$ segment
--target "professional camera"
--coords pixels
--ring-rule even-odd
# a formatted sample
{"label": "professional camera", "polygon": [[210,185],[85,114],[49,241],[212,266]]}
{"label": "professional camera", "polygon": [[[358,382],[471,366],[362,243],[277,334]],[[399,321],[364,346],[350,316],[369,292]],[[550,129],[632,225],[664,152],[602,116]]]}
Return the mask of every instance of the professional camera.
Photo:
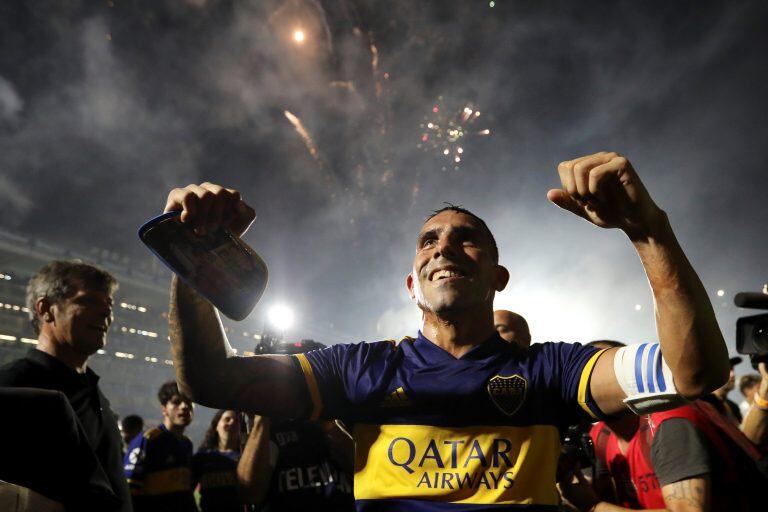
{"label": "professional camera", "polygon": [[310,339],[305,339],[295,342],[287,342],[270,335],[265,334],[255,349],[255,354],[276,354],[287,355],[304,353],[313,350],[321,349],[327,347],[323,344]]}
{"label": "professional camera", "polygon": [[577,463],[580,468],[586,468],[594,465],[595,459],[594,445],[590,435],[591,424],[584,423],[569,426],[563,437],[560,458],[560,464],[566,467],[571,468],[575,467]]}
{"label": "professional camera", "polygon": [[[758,314],[737,319],[736,345],[737,352],[750,356],[754,367],[757,359],[765,361],[768,356],[768,313]],[[768,293],[743,292],[735,295],[734,304],[743,308],[768,310]]]}

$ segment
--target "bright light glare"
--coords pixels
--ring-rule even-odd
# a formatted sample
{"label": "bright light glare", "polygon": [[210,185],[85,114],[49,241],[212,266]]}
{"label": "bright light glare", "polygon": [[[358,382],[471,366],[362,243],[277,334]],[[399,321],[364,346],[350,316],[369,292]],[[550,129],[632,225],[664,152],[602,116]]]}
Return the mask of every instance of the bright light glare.
{"label": "bright light glare", "polygon": [[292,310],[283,304],[279,304],[270,308],[268,312],[268,318],[273,327],[281,331],[288,329],[294,324],[294,314]]}
{"label": "bright light glare", "polygon": [[293,36],[294,41],[298,44],[302,44],[305,40],[305,34],[302,29],[298,29],[294,31]]}
{"label": "bright light glare", "polygon": [[721,289],[717,291],[717,296],[720,297],[724,296],[725,295],[725,291]]}

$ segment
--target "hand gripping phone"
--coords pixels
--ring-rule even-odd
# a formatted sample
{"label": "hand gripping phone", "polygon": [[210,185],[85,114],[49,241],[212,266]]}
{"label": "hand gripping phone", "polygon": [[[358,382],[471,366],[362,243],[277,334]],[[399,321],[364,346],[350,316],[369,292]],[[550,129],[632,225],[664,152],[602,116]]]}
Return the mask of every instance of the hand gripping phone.
{"label": "hand gripping phone", "polygon": [[204,235],[197,235],[192,228],[180,222],[180,210],[163,214],[148,221],[140,227],[138,234],[142,242],[172,271],[184,282],[206,299],[227,317],[239,321],[248,316],[264,292],[268,278],[267,266],[259,255],[237,236],[224,229]]}

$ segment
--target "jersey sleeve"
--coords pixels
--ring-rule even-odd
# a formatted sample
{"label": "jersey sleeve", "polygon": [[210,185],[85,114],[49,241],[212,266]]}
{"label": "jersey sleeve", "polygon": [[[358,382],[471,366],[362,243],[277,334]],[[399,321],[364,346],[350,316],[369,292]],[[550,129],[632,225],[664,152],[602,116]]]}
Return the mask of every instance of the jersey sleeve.
{"label": "jersey sleeve", "polygon": [[661,423],[653,439],[650,454],[655,473],[661,486],[684,480],[712,472],[711,460],[705,439],[701,433],[692,422],[685,418],[670,418]]}
{"label": "jersey sleeve", "polygon": [[295,362],[300,368],[304,376],[312,403],[309,419],[314,420],[321,418],[327,419],[348,418],[351,413],[359,376],[372,360],[376,351],[375,346],[378,344],[358,343],[356,344],[340,344],[323,349],[294,355]]}
{"label": "jersey sleeve", "polygon": [[131,493],[135,495],[141,495],[143,492],[143,485],[146,472],[146,455],[148,443],[148,439],[140,434],[133,439],[129,445],[124,458],[124,471]]}
{"label": "jersey sleeve", "polygon": [[544,369],[549,377],[550,384],[559,395],[565,405],[563,409],[564,415],[563,420],[569,425],[583,420],[592,421],[603,419],[603,415],[595,403],[590,391],[590,379],[596,363],[601,354],[606,351],[577,343],[545,343],[542,348],[544,363],[549,367]]}

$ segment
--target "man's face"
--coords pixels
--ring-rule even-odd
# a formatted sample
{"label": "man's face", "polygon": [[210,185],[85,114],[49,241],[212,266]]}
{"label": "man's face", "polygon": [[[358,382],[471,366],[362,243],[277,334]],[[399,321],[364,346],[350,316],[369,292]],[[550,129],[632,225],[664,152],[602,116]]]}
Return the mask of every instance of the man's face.
{"label": "man's face", "polygon": [[497,331],[503,339],[511,343],[515,343],[522,348],[527,348],[530,346],[531,338],[529,330],[524,318],[510,311],[502,310],[498,310],[494,312],[494,324]]}
{"label": "man's face", "polygon": [[87,357],[104,347],[106,343],[107,332],[113,320],[113,303],[112,296],[106,291],[93,290],[85,288],[81,283],[74,282],[73,287],[75,291],[68,297],[50,306],[50,312],[53,322],[46,322],[46,328],[53,339],[58,342],[68,344],[74,351]]}
{"label": "man's face", "polygon": [[173,395],[171,399],[162,407],[162,411],[163,417],[168,419],[172,425],[180,427],[186,427],[192,422],[193,416],[193,405],[184,398],[178,395]]}
{"label": "man's face", "polygon": [[121,425],[120,426],[121,435],[126,446],[135,438],[135,437],[141,433],[141,428],[134,427],[130,428],[126,428],[125,426]]}
{"label": "man's face", "polygon": [[438,315],[455,313],[483,305],[491,307],[494,293],[503,289],[508,278],[506,270],[494,262],[492,242],[487,232],[478,220],[469,215],[452,211],[443,211],[425,223],[418,236],[413,268],[407,279],[409,293],[423,311],[432,312]]}

